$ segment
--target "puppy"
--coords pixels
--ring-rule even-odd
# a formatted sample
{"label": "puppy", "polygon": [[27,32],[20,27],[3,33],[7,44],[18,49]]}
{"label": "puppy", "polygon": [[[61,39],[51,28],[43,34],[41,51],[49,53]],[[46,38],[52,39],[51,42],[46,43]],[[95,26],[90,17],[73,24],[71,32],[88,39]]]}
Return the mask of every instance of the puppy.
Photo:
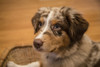
{"label": "puppy", "polygon": [[[66,7],[51,7],[53,8],[47,7],[43,7],[42,9],[41,7],[32,19],[32,23],[34,27],[35,32],[34,35],[35,35],[33,43],[35,49],[41,53],[41,62],[38,62],[37,65],[39,67],[100,67],[100,43],[93,42],[86,34],[84,34],[87,30],[89,25],[87,21],[81,16],[81,14],[70,8]],[[13,65],[10,63],[8,65],[8,67],[10,67],[9,65]],[[31,66],[27,66],[26,64],[26,67],[31,67]],[[33,65],[32,66],[35,67],[33,63],[32,63]]]}

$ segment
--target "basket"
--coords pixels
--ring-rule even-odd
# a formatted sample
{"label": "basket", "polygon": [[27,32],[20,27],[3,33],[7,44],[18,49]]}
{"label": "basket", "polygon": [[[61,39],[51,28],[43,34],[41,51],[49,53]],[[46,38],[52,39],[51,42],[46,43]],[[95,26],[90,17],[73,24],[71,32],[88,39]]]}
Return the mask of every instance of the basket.
{"label": "basket", "polygon": [[6,67],[8,61],[12,61],[16,63],[17,64],[19,64],[24,65],[35,61],[39,61],[40,59],[40,54],[35,51],[34,50],[32,46],[19,46],[12,48],[8,53],[6,57],[1,65],[1,67]]}

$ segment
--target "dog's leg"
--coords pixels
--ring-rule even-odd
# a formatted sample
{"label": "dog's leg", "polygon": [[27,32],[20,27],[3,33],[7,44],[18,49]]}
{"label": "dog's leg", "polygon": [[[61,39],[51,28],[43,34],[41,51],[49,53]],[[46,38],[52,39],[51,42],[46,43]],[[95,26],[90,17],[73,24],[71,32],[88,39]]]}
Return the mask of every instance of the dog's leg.
{"label": "dog's leg", "polygon": [[7,63],[7,67],[40,67],[40,62],[36,61],[38,62],[33,62],[29,64],[25,65],[20,65],[13,63],[15,62],[10,61]]}

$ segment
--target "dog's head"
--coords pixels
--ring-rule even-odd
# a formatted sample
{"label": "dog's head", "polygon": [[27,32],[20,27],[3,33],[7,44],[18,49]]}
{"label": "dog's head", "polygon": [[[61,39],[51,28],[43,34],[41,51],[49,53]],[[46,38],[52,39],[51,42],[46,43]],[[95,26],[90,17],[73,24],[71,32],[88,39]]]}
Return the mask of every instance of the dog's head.
{"label": "dog's head", "polygon": [[81,16],[82,15],[78,13],[74,10],[70,8],[64,7],[57,8],[57,7],[50,8],[48,7],[46,8],[45,6],[44,8],[40,8],[33,18],[32,19],[32,23],[34,27],[35,31],[35,36],[33,44],[34,42],[34,46],[37,50],[47,52],[53,52],[58,53],[63,50],[65,50],[69,47],[73,46],[74,43],[80,40],[87,29],[88,27],[88,22]]}

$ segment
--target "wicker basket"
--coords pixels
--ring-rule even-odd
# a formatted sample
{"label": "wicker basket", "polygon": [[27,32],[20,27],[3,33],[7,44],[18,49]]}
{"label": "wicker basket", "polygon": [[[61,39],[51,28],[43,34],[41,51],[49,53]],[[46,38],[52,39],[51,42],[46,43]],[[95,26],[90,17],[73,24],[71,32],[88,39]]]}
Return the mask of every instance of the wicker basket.
{"label": "wicker basket", "polygon": [[22,65],[30,63],[38,60],[39,62],[40,58],[40,54],[34,51],[32,47],[33,46],[19,46],[12,48],[7,55],[2,64],[1,67],[6,67],[6,65],[8,61],[12,61],[18,64],[21,64]]}

